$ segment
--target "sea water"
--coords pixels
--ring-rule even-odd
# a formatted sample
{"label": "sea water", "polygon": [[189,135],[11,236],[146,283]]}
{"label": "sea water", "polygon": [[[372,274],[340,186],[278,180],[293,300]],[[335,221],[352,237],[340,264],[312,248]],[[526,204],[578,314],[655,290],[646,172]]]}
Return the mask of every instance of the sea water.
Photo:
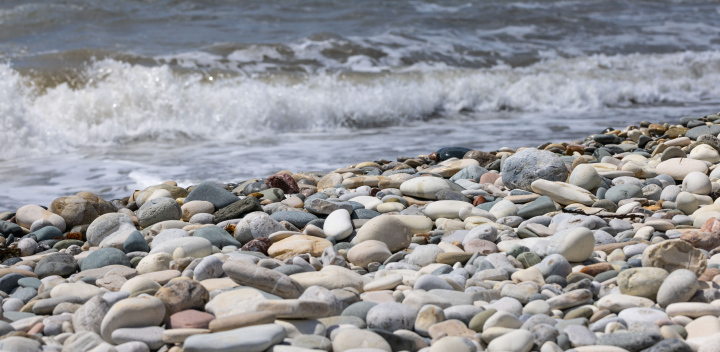
{"label": "sea water", "polygon": [[580,139],[609,127],[619,128],[645,120],[676,122],[683,116],[700,116],[720,111],[720,6],[714,2],[689,0],[627,1],[355,1],[123,1],[78,0],[72,1],[3,1],[0,5],[0,212],[31,203],[47,205],[55,198],[88,190],[109,199],[125,197],[135,190],[172,179],[185,186],[203,181],[236,182],[286,169],[293,171],[327,171],[361,161],[428,154],[444,146],[463,146],[488,151],[505,146],[513,148]]}

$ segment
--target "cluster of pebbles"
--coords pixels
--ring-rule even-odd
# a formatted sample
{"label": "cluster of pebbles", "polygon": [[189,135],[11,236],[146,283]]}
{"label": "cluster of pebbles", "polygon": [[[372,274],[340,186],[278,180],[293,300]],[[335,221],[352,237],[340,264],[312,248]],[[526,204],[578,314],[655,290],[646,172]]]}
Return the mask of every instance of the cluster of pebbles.
{"label": "cluster of pebbles", "polygon": [[32,204],[0,215],[2,321],[0,325],[0,351],[131,352],[271,351],[275,352],[486,351],[632,351],[720,351],[720,167],[720,115],[682,119],[679,125],[643,123],[620,130],[608,129],[585,140],[487,152],[451,146],[425,156],[363,162],[325,174],[283,172],[237,184],[202,183],[185,189],[170,181],[141,190],[124,199],[107,201],[87,191],[54,200],[47,208]]}

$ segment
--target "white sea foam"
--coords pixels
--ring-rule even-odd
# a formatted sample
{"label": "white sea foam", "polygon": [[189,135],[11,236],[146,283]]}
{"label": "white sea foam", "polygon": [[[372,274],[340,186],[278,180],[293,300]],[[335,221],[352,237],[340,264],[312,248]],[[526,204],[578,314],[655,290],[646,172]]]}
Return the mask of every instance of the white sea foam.
{"label": "white sea foam", "polygon": [[347,73],[288,76],[240,77],[216,79],[210,83],[202,73],[175,73],[167,66],[148,67],[111,60],[98,61],[88,65],[83,74],[90,79],[86,85],[74,89],[65,84],[37,93],[28,77],[22,76],[8,65],[0,65],[0,160],[40,154],[60,153],[87,146],[107,147],[142,140],[171,140],[186,138],[204,140],[233,141],[281,132],[332,130],[336,128],[390,126],[437,116],[455,116],[463,112],[487,112],[509,110],[538,112],[557,111],[565,112],[586,111],[642,104],[701,102],[720,98],[720,52],[684,52],[668,54],[595,56],[568,59],[556,58],[519,68],[500,66],[487,69],[445,69],[417,67],[415,71],[360,75]]}

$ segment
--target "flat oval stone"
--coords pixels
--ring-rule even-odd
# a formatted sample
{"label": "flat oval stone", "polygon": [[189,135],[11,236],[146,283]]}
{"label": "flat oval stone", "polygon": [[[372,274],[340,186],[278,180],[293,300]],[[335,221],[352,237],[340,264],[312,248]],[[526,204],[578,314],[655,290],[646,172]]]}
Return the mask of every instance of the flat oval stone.
{"label": "flat oval stone", "polygon": [[166,220],[177,220],[181,219],[182,213],[181,207],[174,199],[168,198],[155,198],[144,203],[137,212],[137,217],[139,225],[144,228]]}
{"label": "flat oval stone", "polygon": [[657,301],[660,306],[664,308],[673,303],[686,302],[690,300],[699,287],[698,279],[693,272],[685,269],[677,269],[668,275],[659,288],[657,294]]}
{"label": "flat oval stone", "polygon": [[198,200],[211,202],[217,210],[221,209],[239,200],[238,197],[223,188],[219,185],[213,182],[203,182],[196,186],[195,186],[185,198],[185,203]]}
{"label": "flat oval stone", "polygon": [[115,248],[101,248],[90,253],[88,256],[84,258],[80,266],[82,271],[99,268],[102,268],[111,265],[121,265],[129,267],[131,266],[130,261],[124,252]]}
{"label": "flat oval stone", "polygon": [[157,246],[153,246],[150,254],[162,252],[172,255],[179,248],[183,249],[186,257],[190,257],[201,258],[210,255],[212,252],[212,243],[207,239],[199,237],[184,237],[180,238],[177,238],[166,241]]}
{"label": "flat oval stone", "polygon": [[685,133],[685,137],[687,137],[693,140],[697,140],[697,138],[704,134],[716,135],[720,134],[720,125],[703,125],[701,126],[694,127],[690,129]]}
{"label": "flat oval stone", "polygon": [[400,191],[405,195],[427,199],[435,200],[437,199],[436,195],[439,191],[451,189],[448,183],[444,179],[436,177],[417,177],[403,182],[400,187]]}
{"label": "flat oval stone", "polygon": [[532,349],[533,343],[533,335],[528,330],[519,329],[514,331],[510,332],[492,340],[488,345],[487,350],[489,352],[505,352],[509,351],[528,352]]}
{"label": "flat oval stone", "polygon": [[708,168],[703,161],[686,158],[673,158],[662,162],[656,166],[656,173],[668,175],[676,180],[681,181],[689,174],[693,172],[699,172],[707,174]]}
{"label": "flat oval stone", "polygon": [[238,261],[228,261],[223,264],[222,269],[227,275],[239,284],[254,287],[263,291],[285,298],[295,298],[299,297],[303,290],[301,285],[292,278],[280,272],[265,268],[256,265]]}
{"label": "flat oval stone", "polygon": [[319,218],[316,215],[309,213],[298,211],[278,211],[273,213],[270,217],[278,222],[283,221],[288,221],[299,229],[303,228],[311,221]]}
{"label": "flat oval stone", "polygon": [[216,333],[195,335],[188,337],[183,344],[183,351],[188,352],[225,352],[238,351],[259,352],[264,351],[270,347],[283,341],[287,335],[285,328],[278,324],[266,324],[246,327]]}
{"label": "flat oval stone", "polygon": [[161,324],[165,318],[165,307],[160,299],[154,297],[144,296],[139,297],[129,298],[120,301],[114,304],[102,320],[101,329],[101,334],[107,341],[112,341],[111,336],[113,331],[120,328],[143,327],[156,326]]}

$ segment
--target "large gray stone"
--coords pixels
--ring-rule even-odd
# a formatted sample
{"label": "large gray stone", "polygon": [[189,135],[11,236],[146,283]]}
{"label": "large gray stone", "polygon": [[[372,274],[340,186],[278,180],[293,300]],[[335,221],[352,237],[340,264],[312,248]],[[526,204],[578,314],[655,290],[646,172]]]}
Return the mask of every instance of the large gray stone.
{"label": "large gray stone", "polygon": [[132,231],[126,239],[123,245],[123,249],[126,253],[137,252],[135,251],[145,252],[150,252],[150,247],[147,242],[139,231]]}
{"label": "large gray stone", "polygon": [[195,186],[185,199],[185,203],[196,200],[209,201],[219,210],[238,201],[238,197],[234,195],[217,184],[213,182],[203,182],[196,186]]}
{"label": "large gray stone", "polygon": [[412,330],[417,316],[417,311],[409,306],[401,303],[393,302],[389,302],[376,305],[369,310],[366,317],[368,328],[379,329],[391,332],[402,329],[408,330]]}
{"label": "large gray stone", "polygon": [[643,197],[643,193],[641,188],[635,185],[629,184],[623,184],[611,187],[605,194],[605,198],[612,201],[617,204],[622,200],[632,198],[638,198]]}
{"label": "large gray stone", "polygon": [[286,228],[279,222],[273,219],[266,212],[253,212],[248,214],[236,224],[234,236],[237,240],[244,244],[254,239],[259,238],[267,237],[273,233],[281,231],[286,231]]}
{"label": "large gray stone", "polygon": [[685,136],[693,140],[697,140],[698,137],[704,134],[716,135],[720,134],[720,125],[703,125],[705,126],[700,126],[692,128],[686,132]]}
{"label": "large gray stone", "polygon": [[106,238],[117,232],[135,229],[132,219],[128,215],[120,213],[108,213],[110,214],[101,215],[91,223],[87,230],[86,234],[87,240],[90,246],[97,246]]}
{"label": "large gray stone", "polygon": [[287,335],[285,328],[281,325],[277,324],[264,324],[225,331],[217,333],[194,335],[186,339],[183,346],[183,352],[234,352],[238,351],[249,352],[261,352],[267,350],[268,348],[281,342]]}
{"label": "large gray stone", "polygon": [[664,308],[673,303],[686,302],[690,300],[698,289],[699,285],[697,276],[691,271],[684,269],[677,269],[671,273],[662,283],[657,293],[657,301],[660,306]]}
{"label": "large gray stone", "polygon": [[568,171],[564,163],[558,156],[551,152],[538,150],[539,149],[530,148],[519,151],[505,160],[502,169],[502,180],[505,186],[511,189],[521,189],[532,192],[531,183],[539,179],[550,181],[555,181],[566,182],[568,175]]}
{"label": "large gray stone", "polygon": [[243,245],[238,241],[226,231],[220,227],[214,226],[207,226],[197,229],[192,236],[204,238],[211,242],[213,246],[223,249],[222,248],[229,245],[239,247]]}
{"label": "large gray stone", "polygon": [[304,228],[309,222],[319,218],[313,214],[300,211],[277,211],[272,214],[271,218],[279,222],[282,221],[288,221],[299,229]]}
{"label": "large gray stone", "polygon": [[73,256],[65,253],[53,253],[55,254],[48,255],[42,258],[37,264],[35,268],[35,272],[40,279],[48,276],[55,275],[66,277],[74,273],[79,269]]}
{"label": "large gray stone", "polygon": [[566,259],[571,262],[581,262],[587,259],[592,255],[595,243],[595,239],[592,233],[589,229],[582,227],[577,227],[561,231],[550,237],[550,243],[547,248],[547,254],[560,254]]}
{"label": "large gray stone", "polygon": [[86,270],[104,267],[110,265],[123,265],[128,267],[132,267],[130,261],[124,252],[115,248],[101,248],[90,253],[87,257],[82,260],[81,266],[81,270]]}
{"label": "large gray stone", "polygon": [[180,205],[173,199],[169,198],[155,198],[144,203],[137,212],[137,216],[139,225],[144,228],[148,227],[160,222],[168,220],[181,220],[182,212]]}
{"label": "large gray stone", "polygon": [[100,296],[95,296],[89,300],[84,304],[73,314],[72,321],[75,332],[78,333],[86,331],[90,331],[100,335],[101,324],[104,317],[110,309],[111,303],[108,302]]}

